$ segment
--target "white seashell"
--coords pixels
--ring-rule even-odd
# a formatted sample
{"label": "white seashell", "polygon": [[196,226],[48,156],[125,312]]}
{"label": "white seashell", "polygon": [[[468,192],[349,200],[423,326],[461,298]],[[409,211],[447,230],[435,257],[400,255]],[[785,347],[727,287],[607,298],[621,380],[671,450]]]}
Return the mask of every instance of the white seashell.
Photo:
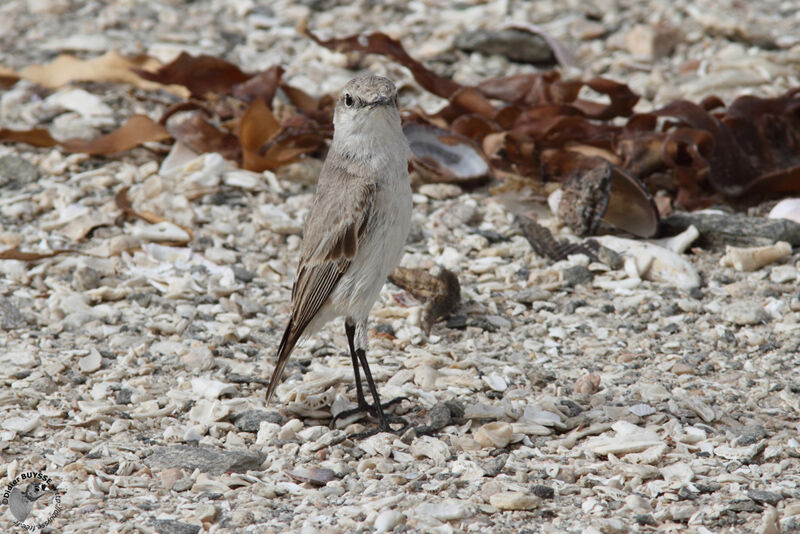
{"label": "white seashell", "polygon": [[677,462],[659,469],[663,477],[668,483],[675,482],[684,485],[689,483],[694,479],[695,474],[691,467],[686,462]]}
{"label": "white seashell", "polygon": [[216,399],[223,395],[233,395],[236,391],[236,386],[232,384],[227,384],[220,381],[203,377],[196,377],[191,380],[192,391],[197,395],[199,395],[208,399]]}
{"label": "white seashell", "polygon": [[38,415],[31,417],[11,417],[4,420],[0,424],[4,430],[22,433],[29,433],[40,425],[41,419]]}
{"label": "white seashell", "polygon": [[304,426],[302,422],[298,419],[292,419],[284,424],[281,428],[278,434],[278,438],[284,440],[290,440],[295,438],[297,434]]}
{"label": "white seashell", "polygon": [[678,435],[676,439],[681,442],[692,445],[704,440],[707,438],[707,434],[705,430],[693,426],[691,427],[686,427],[683,432],[684,433]]}
{"label": "white seashell", "polygon": [[199,155],[184,144],[178,141],[174,143],[169,153],[162,162],[159,170],[159,174],[165,177],[170,177],[180,172],[187,167],[190,162],[198,158]]}
{"label": "white seashell", "polygon": [[490,496],[489,501],[492,506],[500,510],[531,510],[539,507],[541,502],[540,498],[534,495],[524,493],[515,491],[503,491]]}
{"label": "white seashell", "polygon": [[663,247],[649,243],[611,236],[601,236],[594,238],[604,246],[622,255],[635,258],[638,272],[643,279],[664,283],[683,289],[698,287],[701,279],[693,265],[676,253]]}
{"label": "white seashell", "polygon": [[760,453],[765,448],[765,442],[763,441],[746,447],[732,447],[724,445],[713,448],[714,455],[730,460],[750,460]]}
{"label": "white seashell", "polygon": [[629,407],[629,411],[634,414],[640,417],[645,417],[657,412],[651,405],[640,403],[642,404],[637,404]]}
{"label": "white seashell", "polygon": [[371,456],[377,456],[390,457],[392,454],[396,446],[396,436],[386,433],[380,433],[363,440],[358,443],[358,447]]}
{"label": "white seashell", "polygon": [[474,433],[474,437],[476,441],[486,448],[492,447],[495,448],[502,448],[506,446],[510,443],[513,433],[512,424],[505,422],[494,422],[485,424]]}
{"label": "white seashell", "polygon": [[497,419],[505,417],[505,409],[499,406],[489,405],[482,403],[466,404],[464,417],[467,419]]}
{"label": "white seashell", "polygon": [[714,421],[716,417],[713,409],[704,402],[697,398],[692,397],[684,399],[686,407],[687,407],[694,412],[706,423],[710,423]]}
{"label": "white seashell", "polygon": [[[203,438],[203,434],[205,434],[205,430],[199,425],[195,425],[187,428],[182,437],[183,441],[190,443],[193,442],[199,442]],[[204,430],[201,434],[200,430]],[[198,426],[200,429],[199,431]]]}
{"label": "white seashell", "polygon": [[410,452],[415,458],[425,457],[430,458],[437,466],[444,465],[446,461],[451,455],[450,450],[447,444],[440,440],[429,436],[422,436],[417,438],[412,442]]}
{"label": "white seashell", "polygon": [[547,199],[548,206],[552,214],[556,217],[558,217],[560,203],[563,196],[563,190],[560,188],[558,188],[549,195]]}
{"label": "white seashell", "polygon": [[109,493],[111,486],[111,482],[102,480],[94,475],[89,475],[86,485],[90,493],[93,495],[102,497]]}
{"label": "white seashell", "polygon": [[191,236],[183,229],[173,223],[167,221],[163,221],[156,224],[150,225],[137,225],[132,228],[132,236],[137,239],[148,241],[161,242],[188,242]]}
{"label": "white seashell", "polygon": [[627,462],[653,465],[659,463],[663,458],[667,450],[667,444],[663,442],[648,448],[641,452],[628,454],[625,457],[625,461]]}
{"label": "white seashell", "polygon": [[295,234],[300,234],[302,230],[302,223],[298,220],[291,217],[279,207],[272,204],[264,204],[258,207],[257,213],[261,220],[261,224],[268,229],[273,232],[284,235]]}
{"label": "white seashell", "polygon": [[261,175],[249,171],[239,170],[226,172],[223,176],[223,184],[236,187],[246,190],[253,191],[264,189],[264,183]]}
{"label": "white seashell", "polygon": [[92,373],[100,369],[102,362],[102,355],[93,347],[88,354],[78,360],[78,368],[81,373],[87,374]]}
{"label": "white seashell", "polygon": [[739,271],[743,271],[748,272],[757,270],[764,266],[779,260],[791,254],[792,248],[789,243],[781,241],[771,245],[760,247],[743,248],[727,246],[725,254],[720,261],[720,265],[731,267]]}
{"label": "white seashell", "polygon": [[546,435],[550,435],[554,432],[549,428],[542,425],[531,423],[519,422],[517,423],[512,423],[512,428],[513,434],[518,434],[530,436],[531,435],[538,435],[542,436]]}
{"label": "white seashell", "polygon": [[86,118],[106,116],[111,116],[113,112],[111,108],[103,102],[101,98],[82,89],[71,89],[57,92],[45,99],[45,103],[57,107],[76,112]]}
{"label": "white seashell", "polygon": [[376,533],[381,533],[390,532],[404,520],[404,515],[395,510],[385,510],[380,512],[375,519],[373,526]]}
{"label": "white seashell", "polygon": [[226,493],[230,488],[223,483],[210,477],[205,473],[200,473],[197,477],[190,491],[200,493],[206,492],[215,493]]}
{"label": "white seashell", "polygon": [[800,198],[787,198],[778,202],[771,210],[767,216],[768,218],[777,219],[787,219],[795,222],[800,223]]}
{"label": "white seashell", "polygon": [[549,426],[562,426],[562,417],[555,413],[543,409],[537,404],[526,406],[526,407],[519,421],[521,422],[538,425]]}
{"label": "white seashell", "polygon": [[424,390],[431,390],[434,388],[438,374],[437,370],[428,365],[420,365],[414,369],[414,383]]}
{"label": "white seashell", "polygon": [[281,429],[279,424],[263,421],[260,424],[256,440],[256,445],[263,445],[268,444],[274,441]]}
{"label": "white seashell", "polygon": [[700,234],[697,228],[693,224],[679,234],[668,238],[654,240],[650,240],[651,243],[661,246],[678,254],[682,254],[699,236]]}
{"label": "white seashell", "polygon": [[601,455],[613,454],[617,455],[640,452],[654,446],[664,444],[663,440],[654,432],[643,429],[634,424],[623,421],[619,421],[611,425],[616,434],[613,436],[606,434],[592,438],[587,441],[584,447],[596,454]]}
{"label": "white seashell", "polygon": [[501,376],[495,373],[483,376],[483,381],[493,390],[499,392],[503,392],[507,390],[508,385],[505,379]]}
{"label": "white seashell", "polygon": [[212,424],[223,419],[229,415],[230,410],[227,406],[216,400],[212,401],[201,398],[189,412],[189,418],[193,421],[210,426]]}
{"label": "white seashell", "polygon": [[472,507],[465,502],[459,501],[452,499],[445,500],[447,501],[436,503],[423,503],[417,506],[414,510],[413,514],[427,515],[432,516],[442,521],[451,521],[471,517],[475,513]]}
{"label": "white seashell", "polygon": [[770,274],[770,280],[774,283],[785,283],[794,281],[797,277],[797,269],[792,265],[780,265],[772,268]]}
{"label": "white seashell", "polygon": [[453,184],[443,183],[434,183],[430,184],[424,184],[419,187],[419,193],[435,200],[444,200],[457,197],[461,195],[463,191],[459,186]]}

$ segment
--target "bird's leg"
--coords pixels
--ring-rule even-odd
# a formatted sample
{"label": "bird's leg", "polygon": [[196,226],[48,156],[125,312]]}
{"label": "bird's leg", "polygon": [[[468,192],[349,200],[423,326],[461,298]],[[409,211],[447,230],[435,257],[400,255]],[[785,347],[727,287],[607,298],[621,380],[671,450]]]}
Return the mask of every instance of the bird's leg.
{"label": "bird's leg", "polygon": [[355,327],[351,322],[346,321],[345,326],[354,373],[356,386],[358,407],[359,411],[369,411],[369,406],[364,397],[360,374],[359,367],[359,363],[354,343]]}
{"label": "bird's leg", "polygon": [[[366,358],[366,352],[364,348],[356,348],[356,327],[352,322],[346,321],[345,326],[353,367],[356,384],[357,399],[358,407],[343,411],[334,416],[333,423],[340,419],[344,419],[359,413],[367,413],[379,419],[379,429],[366,435],[370,435],[382,431],[393,431],[388,423],[403,423],[403,430],[409,425],[404,419],[391,415],[387,417],[382,410],[407,398],[403,397],[398,397],[386,403],[381,404]],[[368,382],[368,386],[375,402],[374,406],[367,403],[363,391],[359,367],[363,368]],[[366,325],[359,325],[363,331],[361,337],[366,338]],[[358,339],[358,345],[366,344],[366,340]]]}
{"label": "bird's leg", "polygon": [[[365,438],[380,432],[401,432],[407,428],[409,424],[404,418],[392,415],[386,416],[383,410],[384,405],[381,404],[378,392],[371,374],[364,349],[357,349],[356,354],[361,364],[369,388],[374,401],[371,412],[378,418],[379,422],[378,427],[372,430],[357,434],[350,437],[358,439]],[[402,427],[396,430],[389,425],[393,423],[402,425]],[[388,405],[399,400],[393,399]]]}

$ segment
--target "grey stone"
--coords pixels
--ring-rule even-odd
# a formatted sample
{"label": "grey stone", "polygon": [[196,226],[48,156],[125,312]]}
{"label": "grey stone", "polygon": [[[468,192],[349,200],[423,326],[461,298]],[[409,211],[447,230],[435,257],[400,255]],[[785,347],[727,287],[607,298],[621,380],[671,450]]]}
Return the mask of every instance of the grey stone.
{"label": "grey stone", "polygon": [[767,504],[775,506],[783,499],[782,495],[778,493],[764,490],[757,490],[749,490],[747,493],[748,497],[757,503],[762,504]]}
{"label": "grey stone", "polygon": [[624,261],[621,255],[615,251],[601,245],[597,251],[597,258],[604,264],[613,270],[623,269]]}
{"label": "grey stone", "polygon": [[0,329],[5,330],[10,330],[22,327],[26,325],[26,321],[15,304],[9,299],[4,297],[0,297]]}
{"label": "grey stone", "polygon": [[700,231],[699,246],[709,246],[713,248],[722,248],[726,245],[745,247],[771,245],[778,241],[786,241],[794,247],[800,246],[800,224],[787,219],[770,219],[762,217],[755,217],[739,214],[684,213],[674,213],[661,221],[661,231],[663,235],[673,235],[681,232],[693,224]]}
{"label": "grey stone", "polygon": [[771,318],[762,307],[754,303],[740,302],[736,302],[726,307],[723,311],[723,318],[728,322],[738,325],[754,325],[768,322]]}
{"label": "grey stone", "polygon": [[749,446],[767,437],[766,429],[761,425],[754,424],[746,426],[740,431],[740,437],[737,438],[735,442],[735,446]]}
{"label": "grey stone", "polygon": [[497,54],[502,55],[515,62],[539,64],[544,63],[555,63],[555,59],[551,48],[542,36],[519,30],[508,29],[499,31],[487,30],[477,30],[465,32],[457,36],[454,42],[456,48],[469,52],[478,52],[486,54]]}
{"label": "grey stone", "polygon": [[15,155],[8,155],[0,157],[0,188],[9,184],[20,185],[24,185],[38,180],[40,173],[38,168],[23,158]]}
{"label": "grey stone", "polygon": [[197,534],[200,530],[200,526],[169,519],[153,520],[153,527],[158,534]]}
{"label": "grey stone", "polygon": [[195,481],[190,477],[184,477],[176,482],[172,488],[172,490],[176,492],[180,492],[187,491],[193,487]]}
{"label": "grey stone", "polygon": [[520,303],[530,305],[537,301],[547,301],[553,295],[548,291],[538,287],[524,289],[518,292],[513,296],[513,300]]}
{"label": "grey stone", "polygon": [[239,265],[233,265],[232,268],[236,279],[244,283],[248,283],[252,281],[255,277],[254,273]]}
{"label": "grey stone", "polygon": [[174,445],[167,447],[156,447],[151,455],[145,459],[145,463],[152,468],[166,468],[179,467],[191,472],[195,469],[213,475],[218,475],[228,472],[245,472],[249,470],[258,470],[265,457],[261,454],[243,450],[221,450],[204,446]]}
{"label": "grey stone", "polygon": [[729,503],[731,504],[725,509],[734,512],[740,512],[757,513],[763,511],[763,507],[760,505],[750,500],[736,500]]}
{"label": "grey stone", "polygon": [[132,391],[128,389],[123,388],[118,391],[114,401],[118,404],[130,404],[132,396]]}
{"label": "grey stone", "polygon": [[433,430],[438,430],[448,425],[451,420],[451,415],[450,410],[446,404],[440,402],[433,406],[428,412],[426,418],[426,424]]}
{"label": "grey stone", "polygon": [[101,283],[101,276],[99,272],[90,266],[81,266],[74,272],[72,283],[73,288],[77,291],[83,291],[91,289],[95,289],[99,287]]}
{"label": "grey stone", "polygon": [[264,421],[276,424],[283,424],[285,418],[277,412],[270,412],[262,410],[248,410],[237,415],[234,420],[235,426],[241,431],[254,433],[258,432],[261,422]]}
{"label": "grey stone", "polygon": [[548,486],[542,485],[535,485],[531,488],[531,492],[542,499],[553,499],[555,494],[554,488]]}
{"label": "grey stone", "polygon": [[564,279],[570,287],[590,282],[593,278],[593,274],[589,269],[584,266],[577,265],[565,269],[563,273]]}

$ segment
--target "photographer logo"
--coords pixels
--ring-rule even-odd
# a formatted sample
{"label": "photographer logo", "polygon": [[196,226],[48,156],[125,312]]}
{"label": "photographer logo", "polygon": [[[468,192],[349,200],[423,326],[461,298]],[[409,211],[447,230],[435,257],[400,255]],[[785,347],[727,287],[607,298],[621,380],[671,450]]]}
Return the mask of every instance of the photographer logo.
{"label": "photographer logo", "polygon": [[28,471],[16,476],[8,485],[3,488],[2,499],[2,505],[7,506],[6,515],[13,517],[15,526],[22,528],[30,532],[39,531],[49,525],[61,512],[61,496],[51,478],[44,473],[32,471]]}

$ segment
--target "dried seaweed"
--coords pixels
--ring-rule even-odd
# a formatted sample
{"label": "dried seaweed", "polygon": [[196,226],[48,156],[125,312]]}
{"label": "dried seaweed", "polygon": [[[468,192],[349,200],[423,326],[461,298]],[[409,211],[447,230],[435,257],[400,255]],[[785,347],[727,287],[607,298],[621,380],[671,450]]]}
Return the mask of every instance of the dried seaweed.
{"label": "dried seaweed", "polygon": [[[414,163],[428,181],[479,183],[486,178],[505,177],[521,187],[548,181],[569,182],[567,189],[580,190],[580,180],[591,180],[591,170],[600,158],[612,165],[610,187],[599,188],[608,195],[575,196],[575,210],[588,214],[596,212],[619,228],[644,236],[654,234],[660,212],[668,213],[674,205],[695,210],[723,199],[740,202],[753,201],[764,195],[800,192],[800,87],[776,98],[740,97],[728,106],[713,95],[698,103],[679,100],[649,114],[632,113],[639,98],[626,84],[600,77],[587,80],[564,80],[556,70],[488,79],[471,88],[433,72],[409,55],[399,41],[379,32],[324,40],[303,27],[299,29],[320,45],[340,52],[381,54],[408,68],[422,88],[449,101],[435,116],[416,111],[407,115],[406,122],[437,129],[434,151],[442,155],[449,144],[467,146],[488,164],[488,171],[466,176],[459,171],[464,159],[416,157]],[[0,130],[0,142],[21,142],[41,147],[61,146],[64,150],[107,155],[152,141],[179,140],[199,152],[218,152],[247,169],[257,171],[276,168],[323,148],[332,133],[333,96],[314,97],[282,81],[283,67],[277,66],[251,74],[220,58],[182,54],[165,66],[146,56],[128,58],[112,53],[88,61],[64,56],[51,64],[0,73],[4,84],[25,77],[52,89],[74,80],[118,81],[148,89],[165,90],[191,97],[173,106],[158,124],[143,116],[134,116],[119,129],[97,139],[58,142],[43,128],[24,131]],[[584,219],[582,232],[593,233],[599,227],[591,217]],[[581,97],[585,88],[604,97],[603,102]],[[289,105],[273,109],[274,98],[283,98]],[[651,196],[661,190],[658,210]],[[189,116],[169,117],[191,109]],[[541,33],[537,28],[525,26],[523,30]]]}
{"label": "dried seaweed", "polygon": [[578,254],[583,254],[589,257],[593,261],[598,261],[597,254],[598,244],[594,241],[590,240],[584,243],[571,243],[565,240],[557,241],[549,230],[534,220],[523,215],[519,215],[516,220],[520,225],[526,238],[535,252],[541,256],[549,259],[553,261],[561,261],[571,255]]}
{"label": "dried seaweed", "polygon": [[432,272],[422,269],[412,269],[399,267],[388,277],[391,282],[407,291],[417,298],[426,301],[422,322],[425,332],[429,333],[434,322],[453,313],[457,308],[460,302],[460,285],[456,275],[443,267],[436,267]]}

